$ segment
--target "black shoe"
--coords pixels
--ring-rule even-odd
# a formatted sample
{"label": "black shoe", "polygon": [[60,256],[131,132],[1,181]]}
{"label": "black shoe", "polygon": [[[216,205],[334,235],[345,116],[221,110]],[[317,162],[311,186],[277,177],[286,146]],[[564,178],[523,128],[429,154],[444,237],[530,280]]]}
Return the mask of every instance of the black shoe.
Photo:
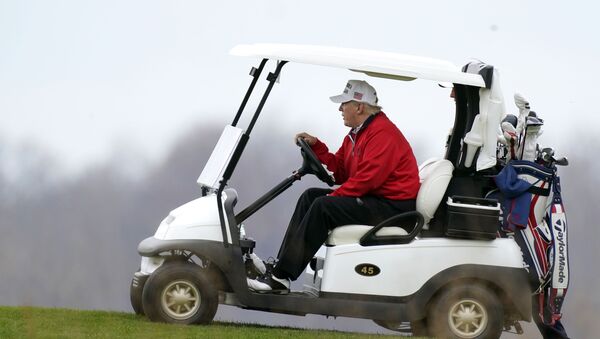
{"label": "black shoe", "polygon": [[280,279],[271,274],[267,274],[254,279],[247,279],[248,285],[250,290],[261,293],[277,293],[284,294],[289,293],[290,289],[290,279]]}
{"label": "black shoe", "polygon": [[265,262],[264,260],[263,262],[265,266],[266,270],[265,274],[263,275],[271,275],[273,272],[276,262],[271,258],[270,258]]}

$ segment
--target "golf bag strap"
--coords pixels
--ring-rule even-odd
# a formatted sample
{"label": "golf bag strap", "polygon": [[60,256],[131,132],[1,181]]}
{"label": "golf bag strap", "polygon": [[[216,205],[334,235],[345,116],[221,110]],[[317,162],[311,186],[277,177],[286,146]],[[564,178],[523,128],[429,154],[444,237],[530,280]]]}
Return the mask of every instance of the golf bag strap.
{"label": "golf bag strap", "polygon": [[550,188],[551,187],[543,188],[538,187],[534,186],[532,186],[526,191],[535,195],[545,196],[549,196],[551,191]]}
{"label": "golf bag strap", "polygon": [[562,317],[561,310],[564,299],[567,292],[569,281],[569,269],[567,239],[567,222],[566,215],[562,200],[561,193],[560,178],[555,174],[552,185],[553,200],[548,214],[553,240],[552,244],[553,248],[553,264],[551,278],[551,283],[549,286],[548,305],[552,314],[551,315],[550,324],[553,324]]}

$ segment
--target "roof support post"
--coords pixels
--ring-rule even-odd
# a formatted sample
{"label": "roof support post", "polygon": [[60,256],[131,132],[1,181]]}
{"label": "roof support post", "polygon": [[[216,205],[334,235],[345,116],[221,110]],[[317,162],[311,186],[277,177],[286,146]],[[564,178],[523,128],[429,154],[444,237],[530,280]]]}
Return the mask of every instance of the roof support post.
{"label": "roof support post", "polygon": [[251,95],[259,77],[268,59],[264,58],[261,62],[258,68],[252,67],[250,74],[253,78],[253,79],[238,110],[238,111],[232,123],[232,126],[236,126],[247,103]]}
{"label": "roof support post", "polygon": [[288,61],[279,61],[274,72],[269,74],[267,77],[269,83],[253,117],[246,132],[247,135],[249,136],[255,124],[270,93],[275,83],[278,78],[282,68]]}

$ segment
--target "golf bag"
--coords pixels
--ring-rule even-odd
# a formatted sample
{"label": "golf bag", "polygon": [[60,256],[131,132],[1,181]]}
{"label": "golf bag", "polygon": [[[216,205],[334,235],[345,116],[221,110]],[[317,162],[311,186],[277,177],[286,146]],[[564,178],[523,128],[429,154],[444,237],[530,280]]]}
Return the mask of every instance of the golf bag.
{"label": "golf bag", "polygon": [[567,242],[567,221],[561,195],[560,182],[555,165],[548,167],[529,161],[511,160],[504,168],[496,178],[496,182],[505,199],[503,203],[503,233],[509,237],[513,237],[522,250],[525,264],[529,273],[530,283],[539,307],[538,312],[541,321],[546,324],[553,325],[562,317],[561,309],[568,286],[569,280],[569,272]]}

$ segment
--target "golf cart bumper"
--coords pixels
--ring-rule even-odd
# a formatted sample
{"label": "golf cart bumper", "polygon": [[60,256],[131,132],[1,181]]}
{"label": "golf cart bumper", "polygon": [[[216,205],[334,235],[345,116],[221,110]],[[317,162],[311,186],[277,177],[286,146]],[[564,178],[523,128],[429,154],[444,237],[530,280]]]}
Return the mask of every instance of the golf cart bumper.
{"label": "golf cart bumper", "polygon": [[157,256],[159,253],[167,251],[176,249],[181,246],[181,241],[177,240],[164,240],[158,239],[154,237],[148,237],[139,243],[137,250],[140,255],[144,257],[150,257]]}
{"label": "golf cart bumper", "polygon": [[148,274],[138,271],[134,273],[131,286],[132,290],[140,291],[140,294],[149,276]]}
{"label": "golf cart bumper", "polygon": [[[241,271],[245,272],[243,267],[242,256],[242,252],[241,247],[229,244],[226,247],[223,242],[219,241],[192,239],[180,239],[164,240],[150,237],[143,240],[138,246],[138,252],[142,257],[142,272],[149,274],[161,265],[163,260],[169,256],[171,251],[184,251],[189,252],[203,260],[207,260],[215,265],[223,272],[227,272],[231,270],[233,265],[241,267]],[[243,279],[244,286],[247,281]],[[148,267],[148,269],[143,268]]]}
{"label": "golf cart bumper", "polygon": [[138,271],[134,273],[131,284],[130,289],[130,293],[133,297],[133,295],[138,295],[141,297],[144,286],[149,276],[148,274]]}
{"label": "golf cart bumper", "polygon": [[158,239],[154,237],[149,237],[140,242],[138,246],[138,253],[143,257],[153,257],[157,256],[161,253],[176,250],[190,251],[196,254],[206,254],[211,251],[215,251],[215,253],[223,252],[225,250],[232,247],[225,248],[221,241],[190,239],[176,239],[168,240]]}

